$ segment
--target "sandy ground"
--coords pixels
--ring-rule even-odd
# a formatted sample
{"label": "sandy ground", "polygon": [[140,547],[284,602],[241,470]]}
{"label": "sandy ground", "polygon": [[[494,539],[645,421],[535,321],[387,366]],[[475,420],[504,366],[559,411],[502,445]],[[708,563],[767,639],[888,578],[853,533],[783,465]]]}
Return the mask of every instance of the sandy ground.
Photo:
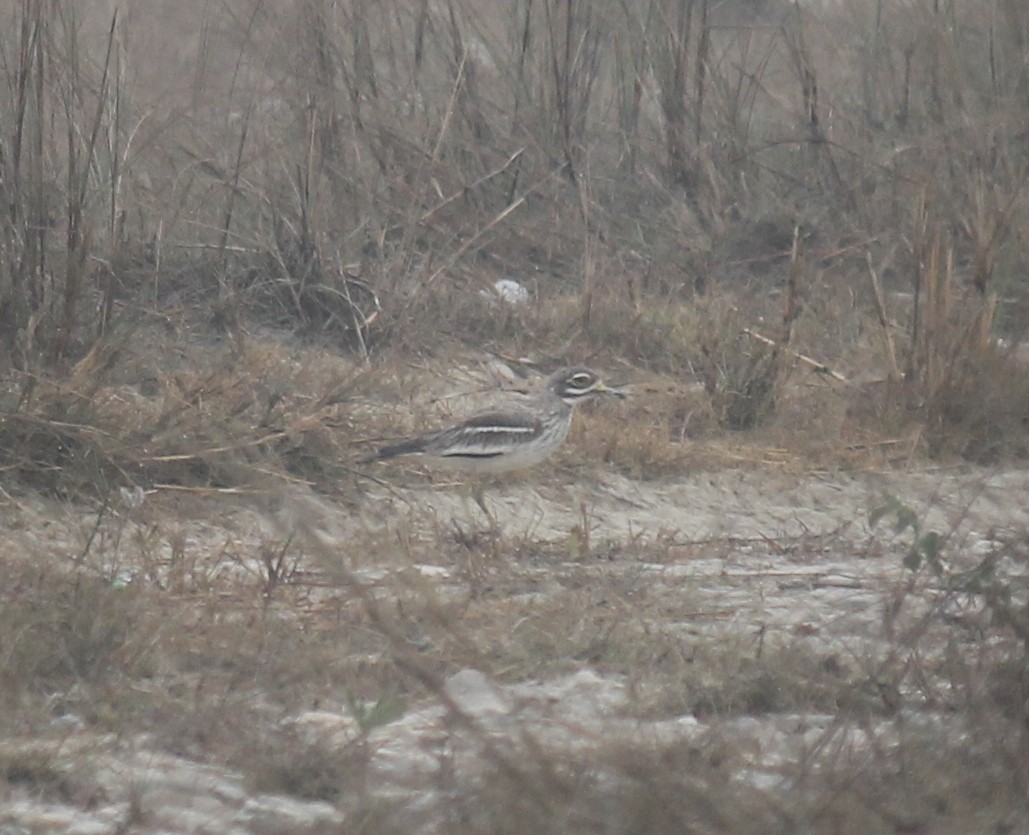
{"label": "sandy ground", "polygon": [[[1029,521],[1029,470],[942,469],[901,473],[792,475],[768,470],[728,471],[697,474],[689,478],[639,483],[608,472],[588,486],[556,483],[540,488],[529,482],[487,490],[484,499],[505,535],[531,530],[541,539],[560,537],[581,523],[584,506],[596,537],[616,541],[637,536],[673,536],[688,542],[715,538],[764,539],[828,534],[850,528],[854,542],[868,535],[868,514],[889,493],[913,509],[926,530],[985,535],[992,531],[1024,528]],[[468,518],[461,490],[424,487],[370,495],[370,518],[384,519],[407,513],[444,517]]]}
{"label": "sandy ground", "polygon": [[[529,477],[495,487],[486,494],[502,541],[517,544],[507,568],[538,596],[573,583],[584,586],[614,577],[647,595],[649,610],[671,614],[652,626],[687,642],[711,633],[759,636],[780,633],[809,639],[818,650],[865,658],[884,646],[883,610],[903,573],[889,527],[869,528],[868,512],[890,493],[913,510],[925,530],[948,534],[955,559],[974,560],[1012,532],[1029,530],[1029,470],[938,470],[882,474],[788,474],[767,470],[709,472],[657,482],[635,482],[609,472],[567,484],[554,472],[543,484]],[[646,722],[623,719],[630,694],[625,681],[581,665],[576,673],[503,686],[476,669],[457,670],[445,681],[449,707],[436,701],[411,706],[399,719],[374,730],[368,740],[370,780],[376,794],[410,813],[409,832],[446,833],[452,807],[440,785],[445,765],[450,791],[481,768],[481,731],[505,744],[505,756],[516,757],[527,732],[553,750],[576,751],[605,739],[692,739],[711,729],[690,714]],[[0,832],[117,833],[140,804],[147,809],[147,832],[347,832],[348,806],[252,793],[239,774],[150,749],[146,739],[104,739],[77,726],[60,742],[62,753],[88,747],[102,791],[89,809],[16,795],[0,803]],[[411,565],[383,565],[367,553],[353,569],[371,587],[394,571],[418,570],[440,590],[458,596],[469,594],[467,576],[447,551],[457,531],[483,530],[485,520],[457,487],[416,481],[413,487],[372,486],[357,508],[294,492],[279,497],[272,510],[244,503],[203,513],[195,504],[186,549],[211,549],[232,538],[236,553],[255,557],[262,541],[298,523],[314,529],[330,553],[341,553],[386,531],[404,530]],[[746,743],[740,770],[752,784],[774,787],[782,768],[839,731],[831,715],[772,715],[723,723],[722,731]],[[77,554],[96,519],[82,509],[22,497],[3,516],[8,547],[38,550],[43,536],[55,557]],[[356,733],[354,720],[340,704],[306,712],[291,719],[301,731],[345,745]],[[455,706],[470,724],[454,725]],[[125,581],[132,582],[133,565],[124,565]],[[6,748],[30,743],[8,739]],[[146,502],[159,508],[161,496]]]}

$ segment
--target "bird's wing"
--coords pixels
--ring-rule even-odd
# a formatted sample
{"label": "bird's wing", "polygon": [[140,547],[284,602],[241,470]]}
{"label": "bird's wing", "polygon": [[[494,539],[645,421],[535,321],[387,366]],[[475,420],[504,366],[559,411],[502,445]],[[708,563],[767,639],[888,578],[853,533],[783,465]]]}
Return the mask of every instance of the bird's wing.
{"label": "bird's wing", "polygon": [[475,415],[459,424],[427,437],[422,448],[426,452],[447,457],[490,458],[509,452],[520,444],[530,442],[539,437],[543,429],[542,421],[535,413],[526,410],[514,408],[485,412]]}

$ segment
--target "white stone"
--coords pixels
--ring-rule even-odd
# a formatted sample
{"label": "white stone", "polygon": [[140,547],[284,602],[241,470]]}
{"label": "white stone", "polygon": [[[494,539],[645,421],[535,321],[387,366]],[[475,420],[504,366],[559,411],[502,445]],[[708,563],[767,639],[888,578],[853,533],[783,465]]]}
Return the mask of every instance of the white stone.
{"label": "white stone", "polygon": [[331,804],[321,801],[303,801],[276,795],[259,795],[248,800],[235,816],[234,822],[245,825],[256,835],[276,835],[286,832],[298,835],[305,833],[322,833],[329,827],[340,827],[344,822],[344,816]]}

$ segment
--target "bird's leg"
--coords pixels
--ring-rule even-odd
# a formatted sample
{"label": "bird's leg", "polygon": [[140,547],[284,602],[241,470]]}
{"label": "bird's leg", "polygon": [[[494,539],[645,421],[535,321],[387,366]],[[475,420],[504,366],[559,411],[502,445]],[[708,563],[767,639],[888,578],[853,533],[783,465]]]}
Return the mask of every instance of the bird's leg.
{"label": "bird's leg", "polygon": [[466,483],[461,492],[466,518],[472,523],[474,514],[468,501],[469,497],[473,498],[487,520],[490,539],[495,542],[499,537],[499,526],[494,515],[490,510],[485,500],[483,482],[477,479],[469,483]]}
{"label": "bird's leg", "polygon": [[492,527],[496,522],[489,510],[485,502],[483,487],[481,482],[476,481],[472,488],[472,496],[479,507],[483,512]]}
{"label": "bird's leg", "polygon": [[489,508],[485,500],[483,481],[476,481],[473,488],[473,497],[485,516],[489,524],[491,541],[494,547],[496,543],[500,538],[500,528],[496,518]]}
{"label": "bird's leg", "polygon": [[[466,558],[465,569],[472,597],[477,599],[482,588],[485,576],[485,564],[481,561],[479,552],[482,548],[484,534],[488,542],[488,554],[495,561],[498,552],[499,530],[495,519],[484,500],[482,483],[477,480],[463,485],[460,491],[466,519],[472,530],[467,535],[463,532],[455,519],[453,523],[459,541],[464,547]],[[472,532],[477,526],[474,518],[475,514],[469,501],[471,496],[488,520],[489,528],[486,534]]]}

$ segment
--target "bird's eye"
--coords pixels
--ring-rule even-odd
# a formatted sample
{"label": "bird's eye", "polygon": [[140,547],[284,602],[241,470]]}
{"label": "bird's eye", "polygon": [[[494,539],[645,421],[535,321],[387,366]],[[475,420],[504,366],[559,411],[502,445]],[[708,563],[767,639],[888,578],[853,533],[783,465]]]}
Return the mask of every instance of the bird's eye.
{"label": "bird's eye", "polygon": [[572,383],[579,388],[585,388],[592,384],[593,380],[592,375],[584,372],[573,374]]}

